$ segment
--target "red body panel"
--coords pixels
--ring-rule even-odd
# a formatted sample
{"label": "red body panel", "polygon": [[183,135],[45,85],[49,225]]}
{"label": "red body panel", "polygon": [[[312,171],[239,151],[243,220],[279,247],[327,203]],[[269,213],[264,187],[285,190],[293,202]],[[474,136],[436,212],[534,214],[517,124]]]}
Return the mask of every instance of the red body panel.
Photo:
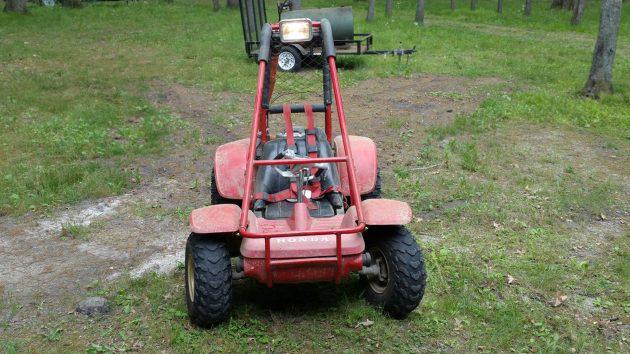
{"label": "red body panel", "polygon": [[221,205],[214,205],[197,209],[192,212],[189,218],[189,222],[192,233],[202,234],[223,233],[237,233],[239,226],[239,220],[241,212],[241,208],[239,206],[231,204],[223,204]]}
{"label": "red body panel", "polygon": [[[296,218],[295,215],[286,220],[267,220],[250,215],[248,232],[261,232],[266,233],[292,231],[299,231],[330,230],[342,228],[350,228],[356,225],[356,213],[353,207],[352,212],[328,218],[311,218],[307,212]],[[276,259],[306,257],[320,257],[335,256],[337,251],[336,234],[318,235],[270,238],[269,242],[271,259]],[[364,251],[365,246],[361,233],[341,234],[341,255],[358,255]],[[261,238],[243,238],[240,251],[245,258],[265,258],[265,240]]]}
{"label": "red body panel", "polygon": [[[228,199],[242,199],[244,194],[245,182],[246,157],[249,145],[248,139],[243,139],[219,146],[216,151],[214,162],[217,188],[221,196]],[[354,154],[354,163],[360,195],[374,191],[376,181],[377,161],[377,152],[375,144],[370,138],[350,135],[349,137],[352,150]],[[344,195],[350,196],[348,173],[344,163],[337,163],[341,185],[341,190]],[[341,136],[337,136],[334,140],[338,157],[345,157]],[[283,164],[286,162],[278,161],[277,164]]]}
{"label": "red body panel", "polygon": [[385,199],[369,199],[362,202],[363,211],[366,225],[405,225],[411,222],[412,218],[412,211],[410,207],[407,203],[395,200]]}
{"label": "red body panel", "polygon": [[[363,265],[362,260],[362,254],[342,257],[340,274],[338,274],[337,261],[336,257],[301,258],[297,259],[292,259],[272,260],[271,265],[271,272],[273,276],[273,283],[301,283],[308,282],[337,281],[353,272],[361,270]],[[265,258],[259,258],[253,259],[249,258],[244,258],[244,272],[246,277],[251,277],[255,278],[262,283],[268,283],[267,273],[265,270]]]}
{"label": "red body panel", "polygon": [[223,198],[232,199],[242,199],[244,194],[245,182],[245,175],[249,142],[247,138],[222,145],[218,147],[215,154],[214,167],[216,178],[217,189]]}
{"label": "red body panel", "polygon": [[[377,166],[377,153],[376,146],[370,138],[350,135],[349,140],[354,159],[354,168],[356,175],[358,188],[360,194],[364,194],[372,192],[376,186]],[[344,164],[338,164],[338,168],[341,185],[341,192],[346,196],[350,195],[349,180],[347,170]],[[343,147],[341,135],[334,138],[334,145],[336,149],[336,156],[345,156],[345,152]]]}

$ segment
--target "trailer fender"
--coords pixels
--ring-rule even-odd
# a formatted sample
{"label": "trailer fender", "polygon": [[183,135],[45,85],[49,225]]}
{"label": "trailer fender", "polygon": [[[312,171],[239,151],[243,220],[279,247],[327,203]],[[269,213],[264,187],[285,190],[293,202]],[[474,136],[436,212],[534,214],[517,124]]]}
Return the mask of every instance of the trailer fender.
{"label": "trailer fender", "polygon": [[232,204],[223,204],[219,205],[213,205],[193,210],[189,218],[189,221],[191,232],[198,234],[234,233],[238,232],[241,209],[239,206]]}
{"label": "trailer fender", "polygon": [[299,44],[294,43],[290,45],[297,49],[303,56],[305,56],[310,53],[306,50],[305,47]]}
{"label": "trailer fender", "polygon": [[[353,163],[359,191],[361,195],[369,193],[373,191],[376,185],[377,173],[377,150],[374,142],[370,138],[350,135],[349,141],[353,157]],[[349,182],[347,170],[345,163],[338,163],[337,166],[339,173],[341,185],[341,191],[345,196],[350,196]],[[334,140],[336,155],[340,157],[346,155],[344,149],[341,136],[337,136]]]}
{"label": "trailer fender", "polygon": [[230,199],[234,199],[238,200],[243,198],[245,186],[245,177],[246,165],[249,143],[249,139],[243,139],[219,146],[215,152],[214,167],[216,182],[216,186],[219,193],[223,198]]}

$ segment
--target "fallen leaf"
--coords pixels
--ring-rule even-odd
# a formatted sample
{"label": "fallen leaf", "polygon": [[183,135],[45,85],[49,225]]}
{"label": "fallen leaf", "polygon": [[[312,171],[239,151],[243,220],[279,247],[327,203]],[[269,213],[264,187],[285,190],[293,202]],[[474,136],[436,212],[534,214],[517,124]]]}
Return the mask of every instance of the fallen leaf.
{"label": "fallen leaf", "polygon": [[507,284],[509,285],[513,284],[516,280],[514,277],[508,274],[507,277]]}
{"label": "fallen leaf", "polygon": [[552,304],[553,307],[558,307],[562,305],[568,299],[568,295],[564,295],[558,292],[556,295]]}
{"label": "fallen leaf", "polygon": [[495,229],[497,229],[501,227],[501,224],[495,221],[494,220],[493,224],[492,224]]}
{"label": "fallen leaf", "polygon": [[366,327],[372,326],[375,323],[367,318],[365,321],[357,323],[358,324],[354,327],[357,328],[361,326]]}
{"label": "fallen leaf", "polygon": [[602,213],[600,213],[600,218],[603,222],[604,221],[607,219],[605,215]]}

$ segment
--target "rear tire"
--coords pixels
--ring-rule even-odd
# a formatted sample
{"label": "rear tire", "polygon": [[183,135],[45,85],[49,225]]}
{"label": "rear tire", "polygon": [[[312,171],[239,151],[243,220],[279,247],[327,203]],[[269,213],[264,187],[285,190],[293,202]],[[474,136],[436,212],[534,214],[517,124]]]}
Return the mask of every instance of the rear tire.
{"label": "rear tire", "polygon": [[370,254],[373,262],[377,262],[381,267],[381,275],[377,276],[361,277],[365,287],[365,296],[368,302],[380,309],[385,313],[396,319],[401,319],[405,317],[418,306],[423,297],[426,284],[426,271],[422,252],[416,241],[415,237],[403,226],[373,226],[364,233],[367,250]]}
{"label": "rear tire", "polygon": [[186,300],[189,318],[194,323],[202,327],[211,327],[217,325],[228,317],[232,304],[232,278],[230,258],[227,246],[223,240],[202,236],[195,234],[191,234],[187,241],[185,257],[185,272]]}

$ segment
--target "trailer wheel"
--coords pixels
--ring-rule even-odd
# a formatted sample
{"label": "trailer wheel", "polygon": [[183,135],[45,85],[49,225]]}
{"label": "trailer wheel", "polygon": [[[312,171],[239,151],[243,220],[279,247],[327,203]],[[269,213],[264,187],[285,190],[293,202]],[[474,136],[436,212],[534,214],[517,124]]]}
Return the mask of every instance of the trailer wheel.
{"label": "trailer wheel", "polygon": [[418,306],[424,294],[426,282],[426,272],[422,252],[416,241],[415,237],[403,226],[373,226],[364,233],[367,250],[374,262],[379,265],[380,274],[362,277],[362,282],[365,286],[365,296],[367,301],[392,317],[400,320],[405,317]]}
{"label": "trailer wheel", "polygon": [[296,72],[300,70],[302,62],[302,56],[298,49],[292,46],[283,46],[278,55],[278,66],[281,71],[288,72]]}
{"label": "trailer wheel", "polygon": [[195,234],[191,234],[187,241],[185,257],[185,283],[187,308],[189,317],[192,322],[203,327],[211,327],[218,324],[227,318],[232,304],[232,278],[230,258],[227,246],[223,240]]}

